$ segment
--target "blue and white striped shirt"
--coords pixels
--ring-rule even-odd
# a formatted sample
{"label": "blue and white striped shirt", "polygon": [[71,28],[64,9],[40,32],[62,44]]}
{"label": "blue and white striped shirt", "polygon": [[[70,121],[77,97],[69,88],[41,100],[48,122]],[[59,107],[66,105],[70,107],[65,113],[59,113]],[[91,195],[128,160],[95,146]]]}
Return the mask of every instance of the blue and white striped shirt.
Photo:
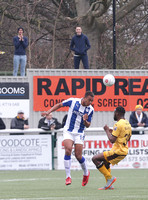
{"label": "blue and white striped shirt", "polygon": [[81,101],[83,99],[79,98],[70,98],[68,99],[63,101],[63,106],[65,106],[69,107],[68,115],[67,118],[66,123],[64,127],[65,130],[75,134],[79,133],[83,133],[85,128],[84,122],[83,119],[83,115],[86,114],[88,115],[88,117],[87,121],[90,122],[91,122],[94,110],[92,106],[91,105],[87,106],[82,106]]}

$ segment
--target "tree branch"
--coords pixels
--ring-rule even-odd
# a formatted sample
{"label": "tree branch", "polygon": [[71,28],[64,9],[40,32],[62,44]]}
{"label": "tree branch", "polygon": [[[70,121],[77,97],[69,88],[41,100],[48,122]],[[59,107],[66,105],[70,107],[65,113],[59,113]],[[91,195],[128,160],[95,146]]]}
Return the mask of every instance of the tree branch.
{"label": "tree branch", "polygon": [[[136,0],[131,0],[131,1],[116,12],[116,22],[120,20],[125,17],[129,13],[144,2],[144,0],[138,0],[134,1]],[[106,25],[106,29],[107,31],[108,27],[112,26],[113,22],[112,18],[111,18],[107,21]]]}

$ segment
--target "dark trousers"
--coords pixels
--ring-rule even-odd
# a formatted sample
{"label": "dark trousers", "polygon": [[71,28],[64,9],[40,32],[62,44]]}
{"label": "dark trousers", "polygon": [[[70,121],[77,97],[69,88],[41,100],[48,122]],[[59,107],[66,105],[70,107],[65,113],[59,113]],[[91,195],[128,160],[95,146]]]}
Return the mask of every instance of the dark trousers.
{"label": "dark trousers", "polygon": [[88,61],[88,57],[86,53],[85,55],[74,56],[74,67],[75,69],[79,69],[80,61],[82,60],[83,65],[84,69],[89,69]]}

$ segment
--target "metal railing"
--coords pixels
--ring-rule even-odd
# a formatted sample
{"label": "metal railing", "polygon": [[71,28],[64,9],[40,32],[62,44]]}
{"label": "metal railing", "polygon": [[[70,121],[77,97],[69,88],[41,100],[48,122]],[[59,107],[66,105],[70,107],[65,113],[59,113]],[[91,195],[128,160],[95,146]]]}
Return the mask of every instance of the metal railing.
{"label": "metal railing", "polygon": [[[37,133],[47,133],[62,132],[63,130],[63,128],[56,130],[48,131],[50,130],[44,130],[40,128],[31,128],[27,129],[23,129],[25,130],[19,129],[6,129],[0,130],[0,135],[5,134],[5,135],[7,134],[9,135],[11,133],[23,133],[25,134],[34,133],[32,134]],[[87,132],[104,132],[104,131],[103,127],[91,127],[93,128],[88,128],[84,131]],[[132,131],[148,131],[148,127],[144,128],[146,127],[141,127],[133,128],[132,126]],[[110,128],[112,128],[111,126]]]}
{"label": "metal railing", "polygon": [[[22,134],[22,133],[26,135],[30,135],[35,134],[35,135],[40,133],[45,134],[43,133],[47,134],[51,134],[52,148],[52,169],[55,169],[55,159],[57,159],[57,156],[55,156],[54,149],[54,143],[58,140],[54,138],[55,133],[61,133],[62,135],[63,129],[63,128],[61,129],[49,131],[41,129],[42,128],[30,128],[28,129],[23,130],[17,129],[6,129],[0,130],[0,135],[8,135],[13,134],[17,135]],[[100,134],[104,133],[105,135],[104,129],[101,127],[95,127],[91,128],[87,128],[85,131],[86,134],[87,132],[87,134],[96,132],[97,133],[102,133]],[[148,131],[148,126],[147,128],[139,127],[137,128],[132,128],[133,131]]]}

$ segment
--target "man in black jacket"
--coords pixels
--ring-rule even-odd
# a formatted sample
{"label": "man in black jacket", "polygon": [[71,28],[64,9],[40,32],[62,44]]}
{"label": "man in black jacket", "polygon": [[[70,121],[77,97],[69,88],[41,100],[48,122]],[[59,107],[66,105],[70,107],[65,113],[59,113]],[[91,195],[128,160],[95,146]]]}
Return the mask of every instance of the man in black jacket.
{"label": "man in black jacket", "polygon": [[[20,110],[19,110],[16,117],[14,118],[12,118],[10,128],[13,129],[23,129],[21,130],[28,129],[29,128],[28,119],[27,120],[24,116],[24,111]],[[12,133],[9,135],[24,135],[24,133],[18,133],[20,134]]]}
{"label": "man in black jacket", "polygon": [[[54,130],[54,129],[56,130],[62,128],[62,124],[60,122],[59,123],[57,119],[52,116],[52,113],[49,114],[45,116],[47,117],[45,117],[40,119],[38,124],[38,128],[41,128],[45,130]],[[57,133],[54,133],[54,142],[55,140],[54,145],[54,147],[56,147],[56,143]],[[46,134],[44,133],[39,133],[42,134]]]}
{"label": "man in black jacket", "polygon": [[[148,127],[148,118],[146,114],[142,111],[143,109],[144,108],[140,105],[136,105],[135,109],[136,110],[132,112],[130,116],[129,121],[131,125],[133,128],[140,127]],[[144,134],[144,131],[132,131],[132,134]]]}
{"label": "man in black jacket", "polygon": [[87,36],[82,33],[82,28],[80,27],[76,27],[76,35],[74,35],[71,41],[70,48],[73,52],[74,50],[74,67],[75,69],[79,69],[79,65],[81,60],[82,60],[83,65],[85,69],[89,69],[88,59],[87,52],[89,48],[90,50],[90,46],[91,47],[88,39]]}

